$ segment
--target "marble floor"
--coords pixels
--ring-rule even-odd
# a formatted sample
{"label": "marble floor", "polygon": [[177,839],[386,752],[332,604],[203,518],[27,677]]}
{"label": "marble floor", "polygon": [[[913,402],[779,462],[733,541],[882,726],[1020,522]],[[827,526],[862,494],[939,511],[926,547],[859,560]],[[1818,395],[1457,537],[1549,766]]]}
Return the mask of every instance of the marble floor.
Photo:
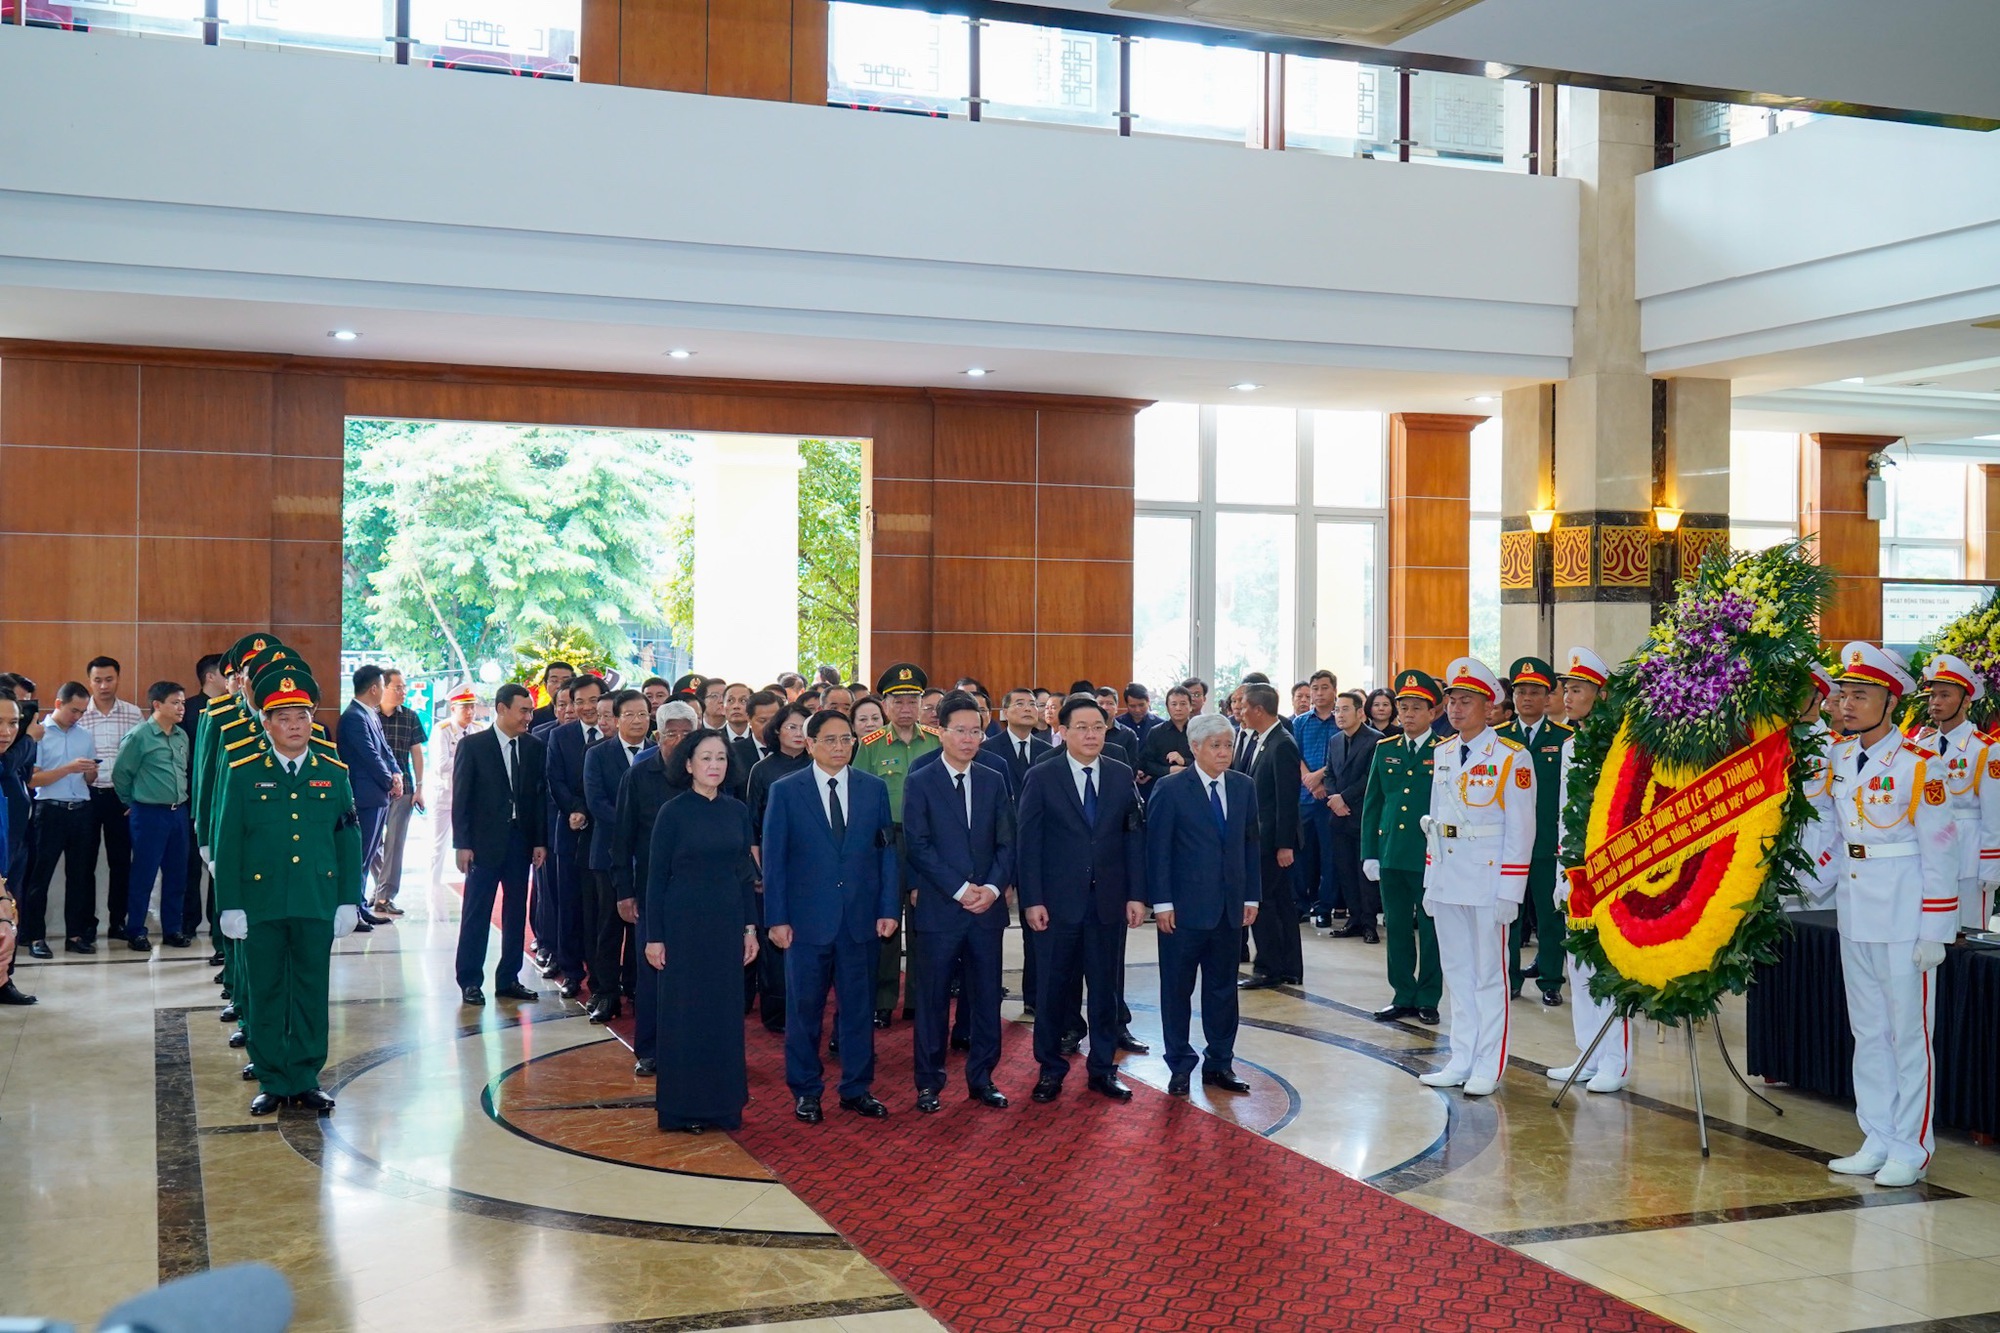
{"label": "marble floor", "polygon": [[[275,1263],[294,1284],[298,1330],[647,1330],[781,1328],[792,1333],[890,1333],[939,1327],[906,1293],[725,1136],[662,1136],[651,1128],[650,1084],[632,1079],[627,1052],[550,991],[537,1003],[462,1010],[450,977],[457,898],[431,894],[413,871],[400,924],[341,942],[334,965],[329,1087],[339,1090],[335,1116],[252,1119],[202,950],[135,955],[114,944],[95,955],[21,967],[20,980],[42,1003],[0,1016],[0,1244],[11,1258],[0,1313],[91,1322],[116,1302],[168,1278],[246,1259]],[[1437,1064],[1438,1032],[1368,1018],[1388,997],[1380,948],[1307,934],[1305,988],[1245,995],[1239,1058],[1256,1091],[1197,1105],[1694,1330],[2000,1329],[2000,1152],[1944,1136],[1929,1181],[1892,1192],[1824,1170],[1858,1138],[1848,1109],[1786,1088],[1767,1089],[1783,1117],[1752,1101],[1728,1076],[1707,1031],[1698,1046],[1713,1155],[1698,1154],[1687,1049],[1680,1034],[1635,1027],[1635,1086],[1621,1095],[1576,1093],[1558,1110],[1543,1071],[1572,1057],[1570,1011],[1521,1000],[1512,1008],[1511,1067],[1498,1095],[1484,1100],[1424,1088],[1414,1077]],[[1149,927],[1131,936],[1128,990],[1141,1038],[1157,1038],[1155,939]],[[1164,1086],[1166,1067],[1152,1055],[1126,1062],[1129,1077]],[[909,1089],[877,1087],[899,1116],[913,1116]],[[1742,1052],[1741,1006],[1723,1016],[1723,1035]],[[1019,967],[1019,936],[1008,932],[1009,968]],[[909,1041],[901,1021],[882,1040]]]}

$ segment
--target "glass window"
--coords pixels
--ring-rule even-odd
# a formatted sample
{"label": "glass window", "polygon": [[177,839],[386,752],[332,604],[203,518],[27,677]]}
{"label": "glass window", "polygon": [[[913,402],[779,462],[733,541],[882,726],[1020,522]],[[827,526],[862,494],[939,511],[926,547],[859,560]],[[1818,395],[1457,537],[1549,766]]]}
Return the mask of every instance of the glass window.
{"label": "glass window", "polygon": [[219,39],[224,45],[269,45],[302,46],[381,57],[393,55],[393,45],[384,39],[396,31],[395,0],[219,0],[216,13],[229,21],[221,27]]}
{"label": "glass window", "polygon": [[1794,527],[1738,523],[1732,522],[1729,529],[1731,546],[1737,549],[1754,551],[1767,549],[1793,539],[1798,535]]}
{"label": "glass window", "polygon": [[1297,413],[1294,409],[1253,407],[1217,407],[1215,413],[1217,472],[1216,499],[1226,504],[1293,505],[1297,498]]}
{"label": "glass window", "polygon": [[1199,407],[1192,404],[1158,403],[1137,413],[1135,428],[1135,498],[1139,500],[1191,502],[1199,500]]}
{"label": "glass window", "polygon": [[1115,129],[1118,104],[1118,63],[1114,39],[1108,35],[988,20],[980,32],[982,118],[1028,120]]}
{"label": "glass window", "polygon": [[1132,41],[1132,106],[1135,132],[1246,141],[1260,98],[1262,56],[1249,50],[1141,37]]}
{"label": "glass window", "polygon": [[828,5],[828,97],[829,103],[942,116],[964,114],[969,93],[969,40],[966,18],[848,3]]}
{"label": "glass window", "polygon": [[1411,160],[1490,169],[1505,169],[1507,85],[1497,78],[1417,70],[1410,79]]}
{"label": "glass window", "polygon": [[1383,505],[1384,417],[1379,412],[1322,410],[1311,412],[1314,502],[1318,507],[1379,508]]}
{"label": "glass window", "polygon": [[1288,688],[1286,677],[1296,660],[1296,518],[1292,514],[1218,512],[1215,531],[1215,580],[1216,614],[1214,656],[1216,680],[1236,681],[1249,671],[1262,670]]}
{"label": "glass window", "polygon": [[1783,432],[1733,431],[1730,438],[1729,511],[1733,524],[1738,521],[1787,526],[1795,533],[1799,510],[1799,436]]}
{"label": "glass window", "polygon": [[1899,538],[1963,539],[1965,534],[1966,486],[1967,465],[1947,461],[1915,459],[1884,468],[1890,521],[1884,528],[1884,535]]}
{"label": "glass window", "polygon": [[1469,586],[1469,618],[1468,649],[1470,654],[1491,665],[1499,665],[1501,652],[1500,553],[1501,520],[1496,517],[1472,518],[1470,525],[1468,564]]}
{"label": "glass window", "polygon": [[[1193,515],[1139,514],[1135,520],[1134,555],[1133,679],[1163,688],[1193,675]],[[1163,695],[1158,704],[1164,713]]]}
{"label": "glass window", "polygon": [[1502,512],[1501,480],[1502,466],[1502,421],[1497,415],[1489,418],[1470,433],[1470,509],[1473,513],[1497,515]]}
{"label": "glass window", "polygon": [[1934,579],[1956,579],[1962,577],[1962,553],[1952,548],[1937,546],[1898,545],[1891,550],[1890,559],[1883,563],[1893,566],[1884,572],[1894,577]]}
{"label": "glass window", "polygon": [[99,31],[135,35],[163,35],[200,39],[204,31],[197,20],[202,12],[201,0],[99,0],[64,4],[31,3],[26,14],[31,23],[46,21],[86,31]]}
{"label": "glass window", "polygon": [[1376,682],[1376,571],[1377,525],[1370,521],[1328,521],[1317,524],[1316,617],[1316,648],[1312,666],[1333,671],[1345,688],[1371,688]]}
{"label": "glass window", "polygon": [[573,78],[581,19],[581,0],[410,0],[410,34],[414,39],[412,59],[445,68],[483,70],[548,77]]}

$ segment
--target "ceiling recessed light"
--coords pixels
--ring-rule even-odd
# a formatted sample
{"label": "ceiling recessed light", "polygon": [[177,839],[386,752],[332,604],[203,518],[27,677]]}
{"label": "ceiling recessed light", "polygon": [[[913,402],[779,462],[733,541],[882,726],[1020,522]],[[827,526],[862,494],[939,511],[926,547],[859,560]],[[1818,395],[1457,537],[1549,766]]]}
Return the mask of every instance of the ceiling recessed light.
{"label": "ceiling recessed light", "polygon": [[1498,401],[1497,396],[1493,395],[1478,395],[1467,400],[1475,404],[1489,404]]}
{"label": "ceiling recessed light", "polygon": [[1240,392],[1252,392],[1260,389],[1264,386],[1258,383],[1245,381],[1232,384],[1230,387],[1234,390]]}
{"label": "ceiling recessed light", "polygon": [[1847,384],[1861,384],[1865,382],[1865,377],[1858,376],[1843,378],[1840,382]]}
{"label": "ceiling recessed light", "polygon": [[679,360],[685,360],[690,358],[695,354],[691,351],[683,348],[676,348],[668,351],[666,354],[669,358]]}
{"label": "ceiling recessed light", "polygon": [[988,376],[991,372],[985,368],[981,367],[972,367],[967,369],[963,373],[967,376],[973,378],[982,378]]}
{"label": "ceiling recessed light", "polygon": [[358,332],[346,329],[338,329],[329,332],[328,336],[336,341],[349,342],[357,340],[360,336]]}
{"label": "ceiling recessed light", "polygon": [[2000,434],[1987,434],[1974,437],[1976,439],[1982,441],[2000,441]]}

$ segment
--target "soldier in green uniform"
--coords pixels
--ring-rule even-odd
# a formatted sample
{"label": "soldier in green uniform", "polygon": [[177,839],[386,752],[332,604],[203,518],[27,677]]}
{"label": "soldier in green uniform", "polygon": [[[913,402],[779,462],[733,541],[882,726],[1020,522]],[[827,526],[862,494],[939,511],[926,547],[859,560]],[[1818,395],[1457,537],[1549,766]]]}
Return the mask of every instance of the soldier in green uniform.
{"label": "soldier in green uniform", "polygon": [[325,1115],[333,1110],[333,1099],[318,1087],[326,1055],[331,941],[351,932],[358,920],[362,884],[358,822],[345,765],[313,740],[313,714],[319,687],[297,660],[267,665],[250,686],[265,734],[228,763],[213,831],[218,906],[222,931],[239,944],[241,980],[252,1001],[248,1019],[248,1044],[260,1091],[249,1106],[253,1115],[269,1114],[288,1102]]}
{"label": "soldier in green uniform", "polygon": [[[1500,736],[1522,745],[1533,760],[1536,786],[1536,835],[1530,863],[1526,902],[1510,929],[1510,991],[1517,998],[1525,981],[1533,975],[1541,992],[1542,1003],[1551,1007],[1562,1005],[1567,924],[1555,901],[1556,855],[1560,832],[1561,814],[1559,796],[1563,745],[1573,733],[1571,728],[1547,716],[1555,682],[1554,668],[1537,657],[1523,657],[1514,662],[1509,672],[1515,719],[1497,730]],[[1536,958],[1531,968],[1521,967],[1521,957],[1530,925],[1536,936]]]}
{"label": "soldier in green uniform", "polygon": [[1393,990],[1393,1002],[1373,1015],[1384,1022],[1413,1016],[1425,1024],[1437,1025],[1443,984],[1434,924],[1422,908],[1426,845],[1419,821],[1429,813],[1433,780],[1433,749],[1438,738],[1430,731],[1443,695],[1435,679],[1421,670],[1405,670],[1395,680],[1396,713],[1401,730],[1378,743],[1372,758],[1361,819],[1363,874],[1380,884],[1388,977]]}
{"label": "soldier in green uniform", "polygon": [[[891,816],[896,835],[899,859],[903,856],[901,833],[903,786],[911,767],[923,754],[943,748],[935,728],[918,724],[920,700],[928,685],[924,670],[911,663],[896,663],[881,674],[876,691],[884,697],[888,726],[860,737],[853,764],[856,769],[882,779],[888,785]],[[910,919],[909,902],[905,900],[905,929],[881,942],[874,1021],[877,1028],[888,1028],[896,1008],[902,959]],[[908,999],[903,1008],[906,1019],[915,1015]]]}

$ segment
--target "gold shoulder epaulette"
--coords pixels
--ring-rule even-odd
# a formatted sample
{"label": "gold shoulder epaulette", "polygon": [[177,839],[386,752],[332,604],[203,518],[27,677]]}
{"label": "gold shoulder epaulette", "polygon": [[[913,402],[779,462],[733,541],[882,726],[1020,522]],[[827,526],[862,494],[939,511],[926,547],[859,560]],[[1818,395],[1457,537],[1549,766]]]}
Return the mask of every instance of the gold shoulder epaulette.
{"label": "gold shoulder epaulette", "polygon": [[1382,737],[1378,742],[1378,745],[1386,745],[1401,742],[1404,738],[1400,732],[1396,734]]}
{"label": "gold shoulder epaulette", "polygon": [[888,734],[888,728],[883,728],[872,731],[863,737],[858,744],[863,745],[870,744]]}
{"label": "gold shoulder epaulette", "polygon": [[232,751],[256,742],[262,738],[255,735],[250,735],[225,745],[226,750]]}
{"label": "gold shoulder epaulette", "polygon": [[1912,753],[1924,758],[1936,757],[1938,752],[1910,740],[1904,740],[1902,748]]}
{"label": "gold shoulder epaulette", "polygon": [[247,716],[238,716],[232,720],[222,724],[221,729],[223,731],[231,730],[248,724],[250,720]]}
{"label": "gold shoulder epaulette", "polygon": [[235,704],[235,695],[223,694],[211,699],[205,706],[205,711],[212,714],[217,714],[231,710]]}
{"label": "gold shoulder epaulette", "polygon": [[253,752],[253,753],[238,758],[231,761],[229,767],[232,769],[255,761],[262,757],[260,753]]}
{"label": "gold shoulder epaulette", "polygon": [[919,732],[930,735],[934,737],[941,737],[941,733],[940,729],[933,725],[920,723],[918,727]]}
{"label": "gold shoulder epaulette", "polygon": [[1552,724],[1556,729],[1569,733],[1573,733],[1576,728],[1572,725],[1562,721],[1553,721]]}
{"label": "gold shoulder epaulette", "polygon": [[1513,750],[1522,751],[1527,747],[1520,741],[1504,735],[1496,735],[1498,740],[1505,746]]}
{"label": "gold shoulder epaulette", "polygon": [[329,755],[323,755],[318,757],[320,762],[325,762],[346,771],[348,766],[343,762]]}
{"label": "gold shoulder epaulette", "polygon": [[314,743],[324,747],[337,753],[337,744],[332,740],[327,738],[323,735],[316,734],[308,738]]}

